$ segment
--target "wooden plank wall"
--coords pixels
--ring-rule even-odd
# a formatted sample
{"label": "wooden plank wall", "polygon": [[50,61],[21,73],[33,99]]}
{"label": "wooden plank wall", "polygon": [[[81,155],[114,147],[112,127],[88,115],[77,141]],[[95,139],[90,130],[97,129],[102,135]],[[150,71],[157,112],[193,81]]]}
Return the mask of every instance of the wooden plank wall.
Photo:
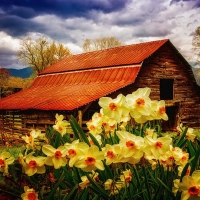
{"label": "wooden plank wall", "polygon": [[171,47],[166,45],[161,48],[154,54],[146,60],[144,62],[136,80],[134,83],[120,90],[115,93],[115,97],[118,93],[127,94],[131,93],[139,88],[146,87],[150,87],[151,91],[150,98],[154,100],[160,100],[160,79],[174,79],[174,96],[173,100],[165,100],[167,106],[172,106],[178,103],[179,107],[179,114],[178,112],[179,122],[180,122],[189,127],[196,128],[200,128],[200,87],[196,83],[194,76],[191,69],[189,65],[181,59],[177,52],[173,51]]}
{"label": "wooden plank wall", "polygon": [[52,126],[55,122],[55,114],[43,113],[44,112],[36,113],[15,111],[2,111],[1,115],[0,116],[0,143],[4,145],[7,140],[11,143],[18,143],[23,141],[21,138],[22,136],[30,134],[31,130],[36,129],[41,130],[44,134],[49,126]]}
{"label": "wooden plank wall", "polygon": [[[160,100],[160,79],[174,79],[174,96],[173,100],[165,100],[167,106],[178,106],[178,112],[176,120],[177,126],[180,121],[185,125],[192,128],[200,128],[200,87],[196,83],[194,76],[190,67],[181,57],[178,52],[174,50],[167,44],[162,47],[155,53],[143,62],[141,69],[134,83],[131,84],[115,92],[108,95],[109,97],[116,98],[119,93],[125,95],[130,94],[138,89],[138,88],[149,87],[151,88],[151,92],[150,97],[153,100]],[[90,107],[89,110],[95,110],[99,111],[99,107],[95,101]],[[88,119],[88,110],[83,116],[86,119]]]}
{"label": "wooden plank wall", "polygon": [[[0,145],[5,145],[7,141],[8,142],[12,144],[20,143],[24,143],[21,137],[25,135],[29,135],[32,129],[33,130],[34,129],[41,130],[42,133],[46,133],[46,131],[49,126],[53,126],[55,123],[55,117],[56,113],[61,114],[63,114],[67,121],[68,120],[69,120],[71,115],[68,113],[60,111],[2,111],[0,115]],[[87,131],[86,123],[87,121],[78,120],[78,117],[77,119],[79,123],[83,128],[83,130]],[[82,117],[82,114],[79,113],[79,117]],[[73,137],[73,134],[70,136]]]}

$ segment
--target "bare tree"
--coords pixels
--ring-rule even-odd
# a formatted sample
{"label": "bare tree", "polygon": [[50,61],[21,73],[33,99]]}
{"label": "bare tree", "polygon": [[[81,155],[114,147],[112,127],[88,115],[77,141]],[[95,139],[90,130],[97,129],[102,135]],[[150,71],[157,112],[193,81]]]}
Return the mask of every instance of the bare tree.
{"label": "bare tree", "polygon": [[194,53],[195,57],[192,59],[194,59],[196,63],[194,64],[200,64],[200,26],[196,28],[194,38],[193,36],[192,44],[193,48],[192,49]]}
{"label": "bare tree", "polygon": [[82,46],[83,51],[85,52],[89,52],[97,50],[101,50],[115,47],[120,46],[121,46],[124,44],[117,39],[118,38],[112,37],[101,37],[103,38],[92,39],[94,40],[88,39],[87,38]]}
{"label": "bare tree", "polygon": [[43,36],[34,41],[31,37],[26,38],[22,41],[21,46],[17,54],[18,60],[21,60],[24,65],[28,67],[32,67],[35,74],[39,73],[47,67],[58,61],[60,59],[66,56],[71,55],[70,50],[62,44],[59,43],[59,44],[54,41],[50,41],[44,36]]}

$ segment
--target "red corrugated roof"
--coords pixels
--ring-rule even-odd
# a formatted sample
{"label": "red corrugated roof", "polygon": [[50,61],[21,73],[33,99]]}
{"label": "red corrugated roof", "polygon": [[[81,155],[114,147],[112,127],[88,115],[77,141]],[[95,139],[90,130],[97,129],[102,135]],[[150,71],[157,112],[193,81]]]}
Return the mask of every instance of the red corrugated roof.
{"label": "red corrugated roof", "polygon": [[51,66],[42,71],[31,86],[31,87],[9,96],[0,100],[0,109],[4,109],[8,110],[15,109],[27,109],[50,110],[72,110],[89,103],[130,84],[134,82],[137,75],[140,69],[142,61],[143,61],[151,55],[169,40],[160,40],[158,41],[149,42],[138,44],[136,44],[98,51],[75,55],[64,58]]}
{"label": "red corrugated roof", "polygon": [[8,110],[15,109],[27,109],[50,110],[72,110],[97,99],[128,85],[134,82],[137,75],[140,69],[140,66],[125,66],[110,68],[99,69],[79,71],[75,72],[67,72],[58,74],[44,75],[37,77],[31,87],[9,96],[0,100],[0,109],[4,109]]}
{"label": "red corrugated roof", "polygon": [[58,62],[52,65],[41,72],[40,74],[46,74],[51,73],[77,70],[88,69],[104,67],[113,66],[117,66],[134,64],[138,64],[155,52],[158,49],[169,40],[165,39],[166,40],[161,40],[130,45],[113,48],[103,50],[74,55],[66,57],[62,59]]}

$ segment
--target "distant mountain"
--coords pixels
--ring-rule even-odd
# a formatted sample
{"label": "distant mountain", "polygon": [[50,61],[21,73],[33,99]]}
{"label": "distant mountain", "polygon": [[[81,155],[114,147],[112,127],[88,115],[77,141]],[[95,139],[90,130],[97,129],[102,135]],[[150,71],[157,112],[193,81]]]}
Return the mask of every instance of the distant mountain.
{"label": "distant mountain", "polygon": [[25,78],[29,78],[33,73],[33,72],[32,68],[28,67],[21,69],[8,69],[10,72],[10,76],[18,77]]}

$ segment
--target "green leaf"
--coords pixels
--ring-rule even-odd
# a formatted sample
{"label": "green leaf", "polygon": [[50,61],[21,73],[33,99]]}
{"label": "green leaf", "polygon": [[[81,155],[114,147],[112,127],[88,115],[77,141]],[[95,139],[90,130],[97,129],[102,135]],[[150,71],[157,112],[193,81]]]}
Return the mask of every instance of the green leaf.
{"label": "green leaf", "polygon": [[57,148],[60,146],[61,134],[60,133],[56,131],[56,135],[54,147]]}
{"label": "green leaf", "polygon": [[182,179],[186,174],[187,171],[190,164],[191,163],[187,163],[184,167],[181,174],[180,181],[182,181]]}
{"label": "green leaf", "polygon": [[47,200],[50,200],[55,199],[53,197],[58,187],[59,187],[63,180],[64,174],[64,173],[63,171],[58,181],[53,188],[49,195],[48,194]]}
{"label": "green leaf", "polygon": [[[21,196],[16,194],[9,191],[4,190],[0,189],[0,194],[5,194],[5,193],[10,195],[14,197],[21,198]],[[19,191],[18,190],[18,192],[19,192]]]}
{"label": "green leaf", "polygon": [[174,147],[180,147],[180,143],[181,145],[184,139],[185,141],[185,136],[187,132],[188,128],[185,128],[180,138],[175,142]]}
{"label": "green leaf", "polygon": [[90,146],[90,143],[85,133],[76,120],[73,116],[72,116],[70,121],[73,123],[70,123],[73,128],[73,130],[77,130],[75,131],[76,133],[76,137],[80,139],[80,140],[85,142],[86,143]]}
{"label": "green leaf", "polygon": [[74,188],[69,192],[71,193],[67,193],[64,197],[63,200],[68,200],[75,199],[75,197],[73,197],[74,194],[77,195],[78,185],[74,186]]}
{"label": "green leaf", "polygon": [[193,160],[191,162],[191,175],[193,173],[197,166],[198,167],[199,167],[199,163],[197,162],[199,162],[200,150],[200,146],[199,146],[195,154],[195,156]]}
{"label": "green leaf", "polygon": [[90,133],[89,134],[89,135],[95,145],[98,146],[98,147],[100,151],[102,150],[101,147],[98,142],[96,138]]}
{"label": "green leaf", "polygon": [[145,167],[143,165],[142,169],[145,179],[145,183],[147,191],[148,197],[150,200],[151,198],[150,189],[149,184],[148,180],[149,182],[147,175]]}
{"label": "green leaf", "polygon": [[88,198],[89,190],[88,186],[87,188],[85,188],[83,192],[81,197],[78,199],[83,200],[89,199]]}
{"label": "green leaf", "polygon": [[109,196],[103,188],[100,187],[102,186],[99,186],[88,174],[87,177],[91,184],[91,186],[89,186],[94,192],[106,198],[107,200],[109,197]]}
{"label": "green leaf", "polygon": [[195,150],[190,140],[189,142],[187,139],[187,144],[189,151],[190,157],[196,156],[195,155]]}
{"label": "green leaf", "polygon": [[157,179],[166,190],[170,195],[170,196],[174,198],[174,195],[170,188],[165,184],[158,178]]}

